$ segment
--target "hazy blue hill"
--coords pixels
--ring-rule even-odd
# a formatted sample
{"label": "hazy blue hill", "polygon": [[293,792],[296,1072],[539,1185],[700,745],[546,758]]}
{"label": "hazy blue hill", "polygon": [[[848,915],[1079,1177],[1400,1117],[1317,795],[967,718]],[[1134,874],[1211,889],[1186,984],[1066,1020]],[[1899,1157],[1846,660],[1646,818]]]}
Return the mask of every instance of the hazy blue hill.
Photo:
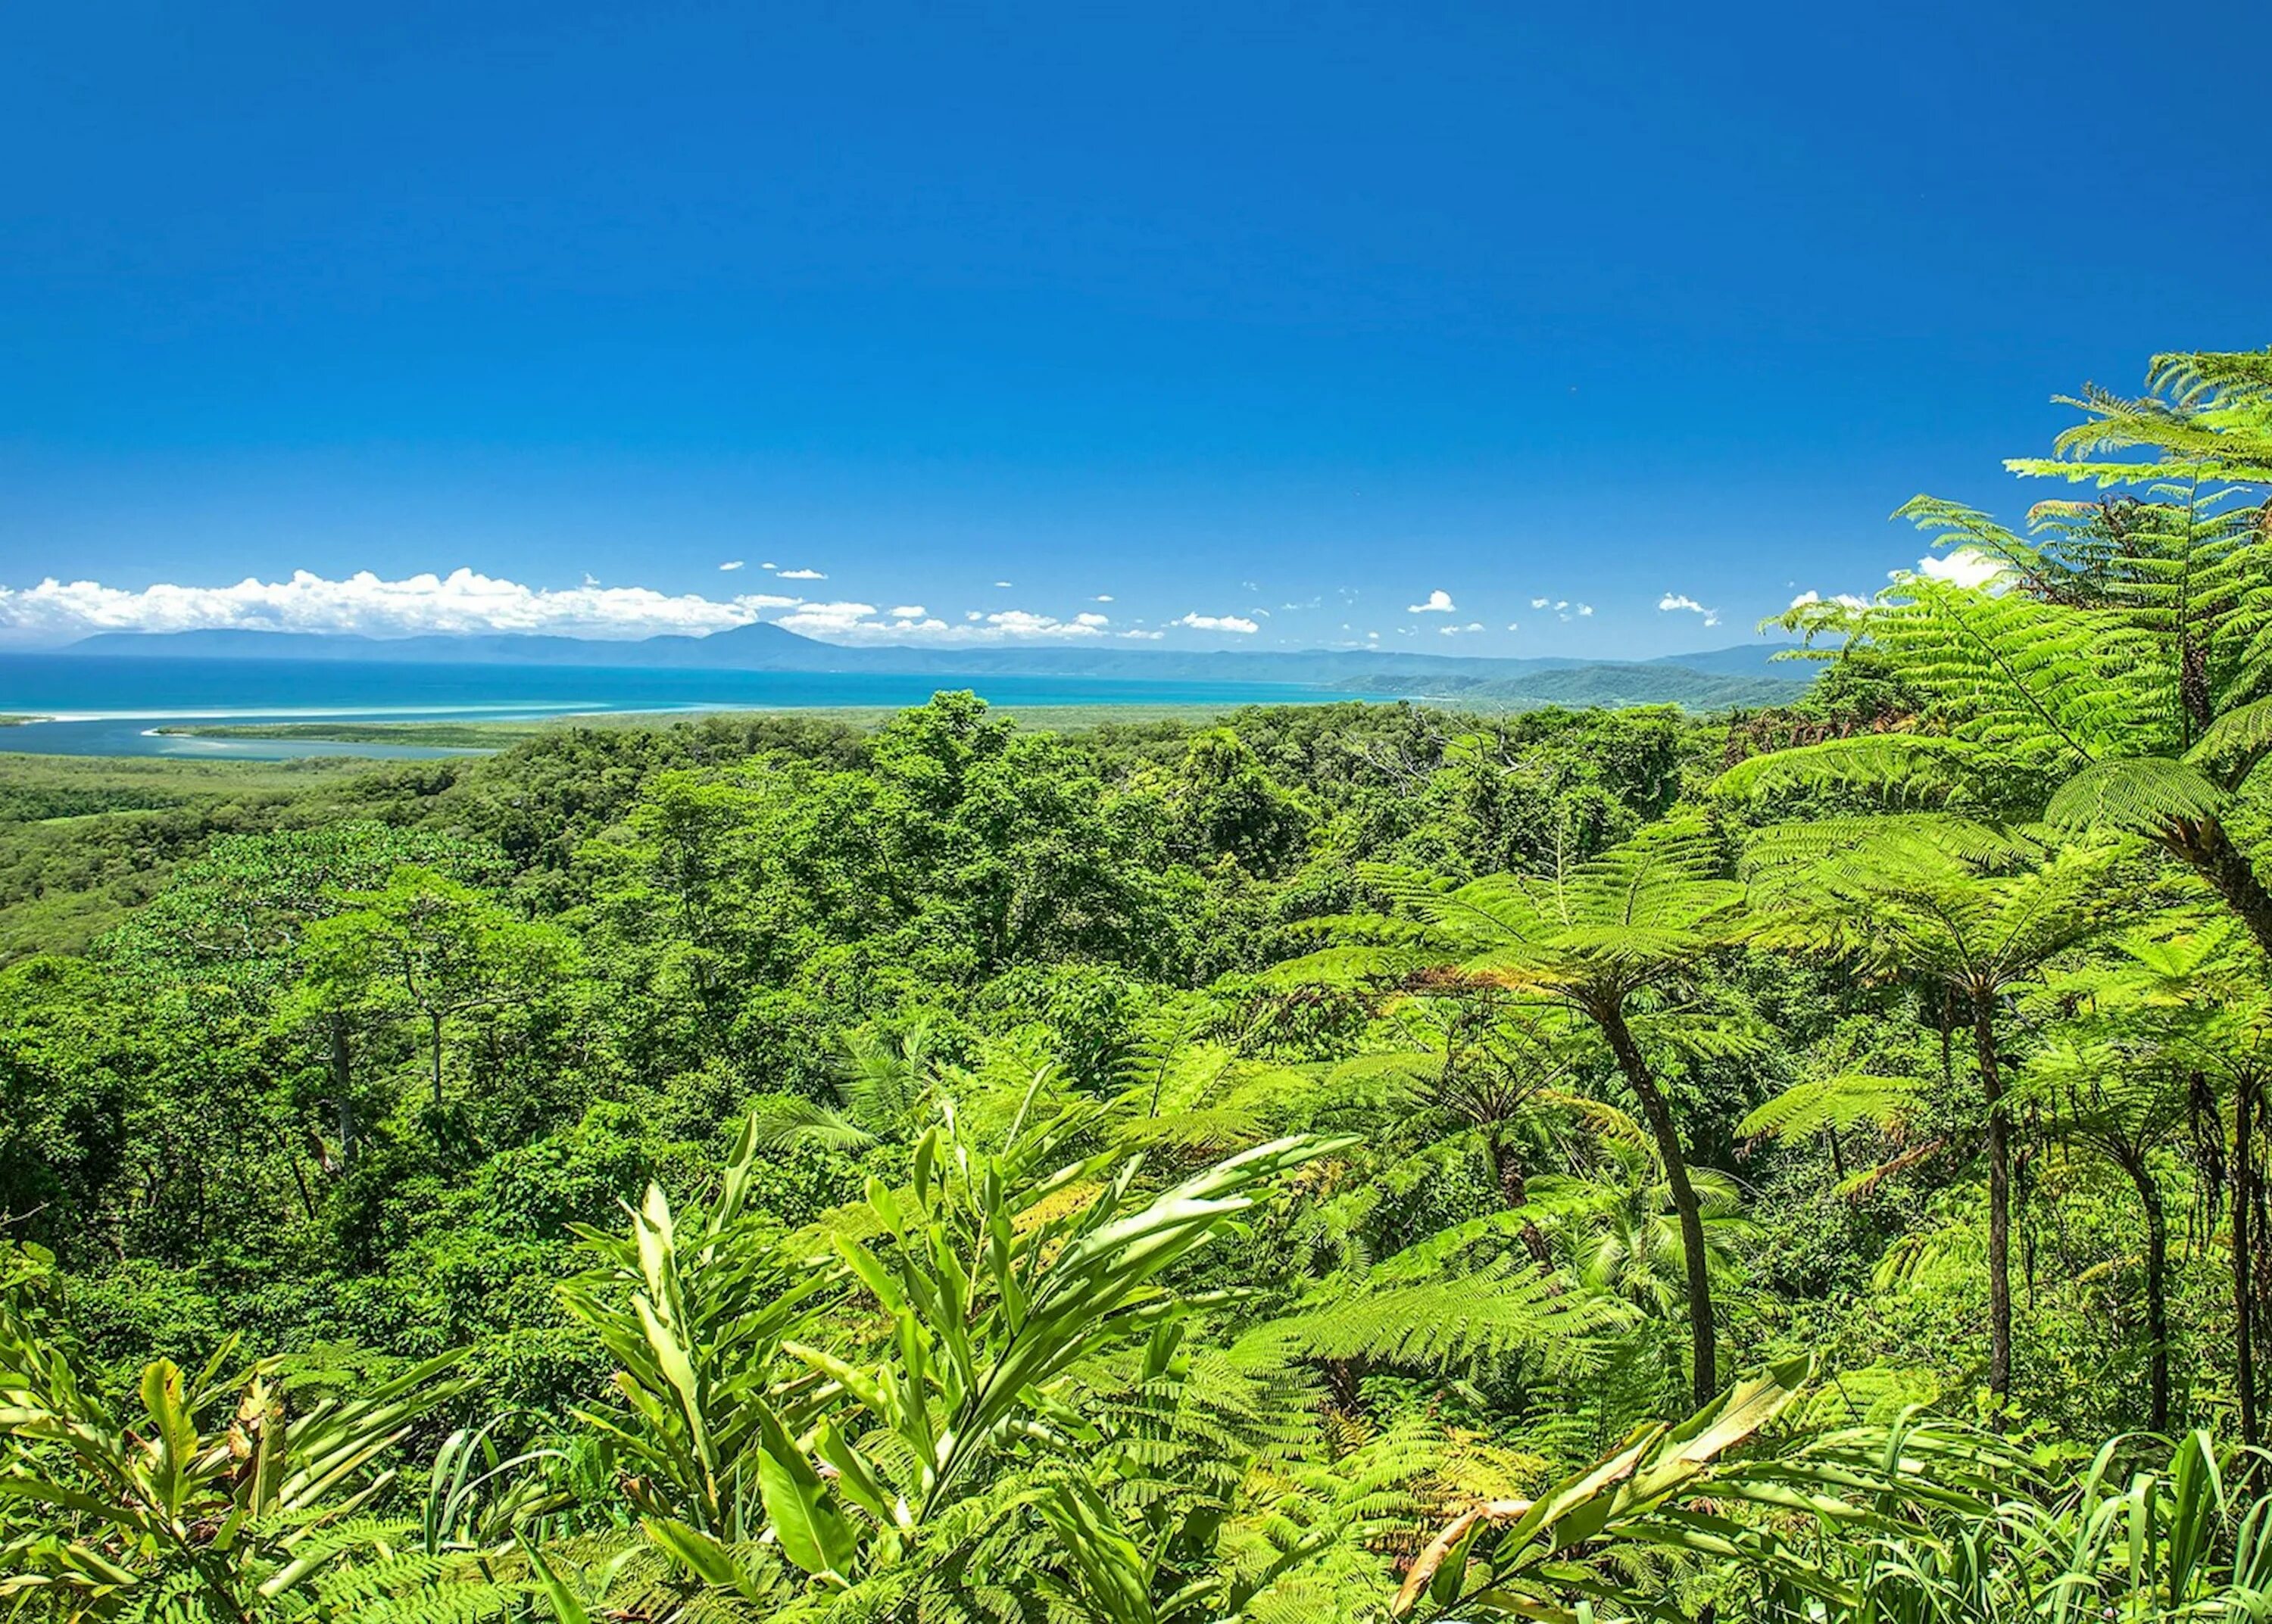
{"label": "hazy blue hill", "polygon": [[1619,707],[1670,704],[1697,711],[1756,707],[1788,704],[1802,693],[1812,672],[1800,667],[1794,677],[1708,672],[1666,663],[1610,663],[1604,662],[1491,679],[1464,674],[1383,677],[1370,684],[1370,691],[1459,703],[1486,702],[1501,704]]}
{"label": "hazy blue hill", "polygon": [[469,665],[957,677],[1027,676],[1170,682],[1300,684],[1369,692],[1575,704],[1683,704],[1695,710],[1788,699],[1813,673],[1806,667],[1771,662],[1773,645],[1761,643],[1653,661],[1588,661],[1566,657],[1507,659],[1367,650],[1168,651],[1104,644],[937,648],[834,645],[766,623],[755,623],[705,637],[671,636],[619,641],[532,635],[430,636],[395,639],[248,630],[96,635],[72,644],[66,653],[104,657],[384,662],[397,665]]}
{"label": "hazy blue hill", "polygon": [[1804,682],[1811,678],[1816,668],[1812,662],[1780,659],[1775,657],[1797,645],[1788,642],[1757,642],[1714,650],[1666,656],[1643,663],[1663,666],[1678,666],[1694,672],[1739,674],[1768,674],[1789,680]]}
{"label": "hazy blue hill", "polygon": [[1587,663],[1569,659],[1510,659],[1347,650],[1289,652],[1162,651],[1097,642],[1043,646],[957,646],[953,648],[831,644],[761,622],[703,637],[669,636],[626,640],[506,634],[376,638],[359,636],[239,630],[98,634],[69,645],[66,654],[137,657],[375,660],[393,663],[475,663],[909,674],[1020,674],[1129,679],[1329,682],[1376,673],[1491,673],[1562,667]]}

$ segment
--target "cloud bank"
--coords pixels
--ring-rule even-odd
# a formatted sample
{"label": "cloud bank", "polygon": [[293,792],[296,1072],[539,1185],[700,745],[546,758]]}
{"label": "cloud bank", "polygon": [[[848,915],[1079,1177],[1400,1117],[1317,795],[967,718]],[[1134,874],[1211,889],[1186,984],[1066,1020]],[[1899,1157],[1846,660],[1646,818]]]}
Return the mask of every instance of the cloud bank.
{"label": "cloud bank", "polygon": [[[336,580],[304,570],[273,583],[250,577],[222,587],[160,584],[136,590],[49,577],[24,588],[0,585],[0,640],[21,645],[56,644],[104,631],[161,633],[212,629],[394,637],[429,635],[537,634],[626,640],[658,635],[707,635],[767,619],[802,634],[837,642],[941,641],[963,643],[1093,638],[1104,635],[1110,620],[1091,610],[1067,619],[1019,608],[981,614],[956,625],[930,615],[921,604],[903,603],[880,613],[873,604],[855,601],[819,602],[779,593],[758,592],[716,598],[586,581],[574,588],[541,588],[461,568],[445,576],[427,572],[390,581],[366,570]],[[813,571],[781,571],[779,579],[813,578]]]}
{"label": "cloud bank", "polygon": [[0,587],[0,627],[29,640],[60,640],[106,630],[165,632],[219,628],[391,637],[491,632],[547,633],[592,637],[632,638],[665,633],[706,633],[747,623],[766,610],[793,606],[795,598],[759,592],[715,600],[692,593],[672,595],[645,587],[586,585],[563,589],[536,588],[461,568],[445,577],[425,572],[390,582],[367,570],[335,581],[303,570],[276,583],[248,577],[232,585],[207,587],[159,584],[138,591],[49,577],[29,588]]}

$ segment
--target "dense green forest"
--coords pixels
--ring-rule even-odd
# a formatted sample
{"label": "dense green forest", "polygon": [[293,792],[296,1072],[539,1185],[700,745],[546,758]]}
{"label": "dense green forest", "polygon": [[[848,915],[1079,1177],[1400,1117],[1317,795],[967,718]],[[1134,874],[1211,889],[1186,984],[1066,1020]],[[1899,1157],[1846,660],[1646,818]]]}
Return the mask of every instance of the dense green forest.
{"label": "dense green forest", "polygon": [[2263,1458],[2272,834],[2255,766],[2272,749],[2272,354],[2164,358],[2141,400],[2089,392],[2053,455],[2010,466],[2052,493],[2017,524],[1922,497],[1904,515],[1995,568],[1983,584],[1906,574],[1874,601],[1804,602],[1788,621],[1823,663],[1802,699],[1762,711],[1538,710],[1504,719],[1353,702],[1037,733],[953,693],[875,727],[794,716],[545,731],[492,756],[289,770],[12,762],[0,768],[0,1596],[21,1620],[1093,1620],[1099,1624],[1322,1620],[2119,1620],[2272,1617],[2272,1509]]}

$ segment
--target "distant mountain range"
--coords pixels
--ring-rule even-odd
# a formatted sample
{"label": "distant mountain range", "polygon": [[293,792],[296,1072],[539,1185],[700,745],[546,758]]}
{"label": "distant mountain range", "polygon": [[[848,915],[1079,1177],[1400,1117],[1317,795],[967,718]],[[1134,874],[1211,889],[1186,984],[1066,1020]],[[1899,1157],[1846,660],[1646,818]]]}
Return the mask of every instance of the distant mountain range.
{"label": "distant mountain range", "polygon": [[351,635],[218,629],[168,633],[102,633],[70,644],[64,653],[113,657],[311,660],[960,675],[1020,675],[1311,684],[1363,693],[1506,703],[1620,705],[1672,703],[1700,710],[1788,703],[1812,678],[1812,667],[1773,659],[1781,644],[1757,643],[1642,661],[1439,655],[1389,650],[1178,651],[1078,644],[931,648],[833,645],[761,622],[705,636],[661,636],[632,641],[521,634],[438,635],[388,639]]}

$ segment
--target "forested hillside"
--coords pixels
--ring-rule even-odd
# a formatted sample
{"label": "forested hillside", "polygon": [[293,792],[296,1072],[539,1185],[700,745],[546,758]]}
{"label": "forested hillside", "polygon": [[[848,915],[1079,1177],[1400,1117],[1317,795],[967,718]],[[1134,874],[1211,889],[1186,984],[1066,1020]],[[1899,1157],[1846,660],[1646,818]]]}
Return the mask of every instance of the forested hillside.
{"label": "forested hillside", "polygon": [[1107,1624],[1412,1619],[2140,1620],[2266,1617],[2272,1568],[2262,1434],[2272,918],[2260,761],[2272,747],[2272,357],[2165,359],[2145,401],[2089,395],[2021,525],[1922,497],[1907,510],[1934,541],[1994,566],[1982,585],[1905,575],[1875,601],[1796,607],[1821,674],[1791,704],[1735,712],[1539,709],[1491,723],[1416,704],[1331,704],[1044,733],[950,692],[877,728],[780,717],[548,733],[496,756],[376,768],[114,776],[45,763],[1,764],[0,1591],[23,1620],[1085,1620]]}

